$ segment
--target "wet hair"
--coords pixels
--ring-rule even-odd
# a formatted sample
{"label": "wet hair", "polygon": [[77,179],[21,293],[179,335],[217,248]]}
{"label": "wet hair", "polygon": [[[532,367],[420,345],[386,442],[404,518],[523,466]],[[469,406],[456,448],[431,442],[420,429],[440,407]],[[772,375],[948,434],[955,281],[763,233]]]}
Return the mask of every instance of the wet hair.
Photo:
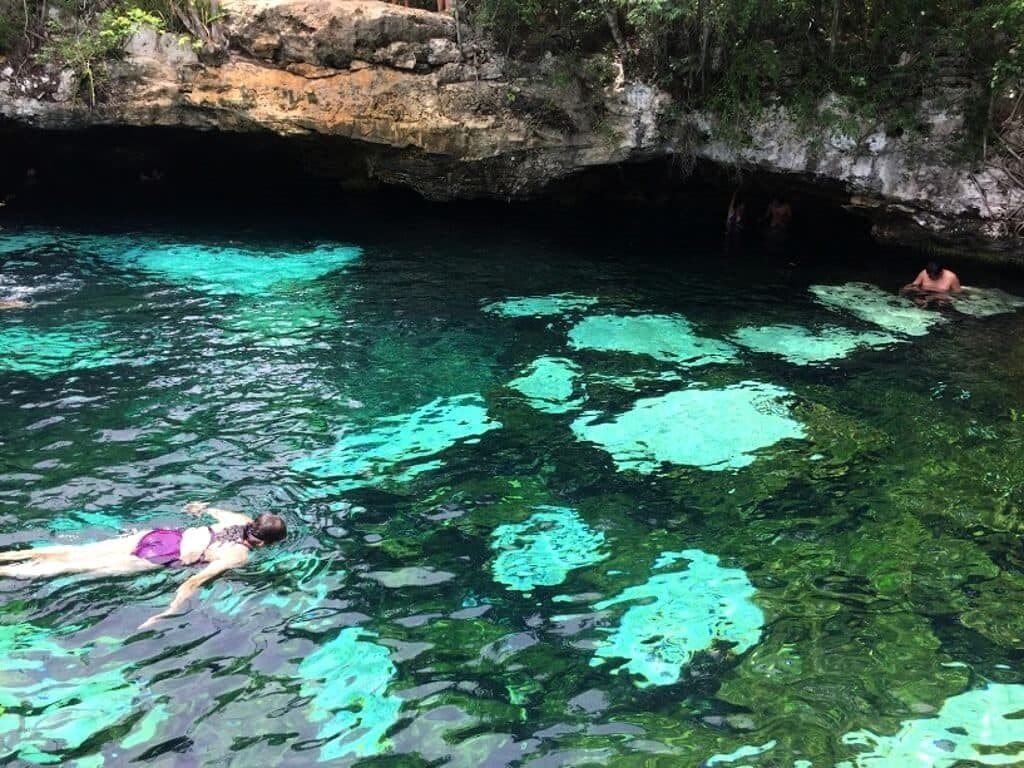
{"label": "wet hair", "polygon": [[266,544],[270,544],[284,540],[287,535],[287,526],[283,519],[276,515],[265,513],[259,515],[253,522],[245,526],[245,534],[250,537]]}
{"label": "wet hair", "polygon": [[930,261],[925,268],[926,272],[931,279],[937,279],[943,271],[941,266],[936,261]]}

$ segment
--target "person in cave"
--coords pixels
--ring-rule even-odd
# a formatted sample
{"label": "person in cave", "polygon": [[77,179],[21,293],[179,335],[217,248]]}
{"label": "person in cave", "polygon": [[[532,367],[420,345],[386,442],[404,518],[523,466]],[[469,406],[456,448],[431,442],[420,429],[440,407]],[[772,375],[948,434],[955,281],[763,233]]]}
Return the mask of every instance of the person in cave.
{"label": "person in cave", "polygon": [[910,299],[920,307],[949,305],[952,295],[961,291],[962,287],[958,276],[952,271],[943,267],[935,261],[930,261],[914,280],[900,289],[900,295]]}
{"label": "person in cave", "polygon": [[746,205],[745,201],[741,195],[741,190],[738,186],[731,198],[727,215],[726,224],[726,233],[730,238],[737,237],[742,234],[745,222],[744,222]]}
{"label": "person in cave", "polygon": [[82,573],[105,576],[139,573],[167,566],[204,566],[182,583],[167,609],[149,618],[139,628],[149,628],[158,621],[173,615],[204,583],[229,570],[245,564],[252,550],[284,540],[288,532],[284,519],[272,514],[262,514],[254,519],[239,513],[218,509],[201,502],[191,502],[183,510],[192,515],[204,514],[216,520],[215,525],[168,529],[164,528],[131,533],[117,538],[81,545],[51,546],[0,552],[0,561],[13,564],[0,566],[0,576],[19,578],[49,577],[69,573]]}
{"label": "person in cave", "polygon": [[766,210],[764,218],[768,225],[768,230],[769,234],[779,235],[787,233],[793,217],[792,207],[789,202],[775,195],[770,201]]}

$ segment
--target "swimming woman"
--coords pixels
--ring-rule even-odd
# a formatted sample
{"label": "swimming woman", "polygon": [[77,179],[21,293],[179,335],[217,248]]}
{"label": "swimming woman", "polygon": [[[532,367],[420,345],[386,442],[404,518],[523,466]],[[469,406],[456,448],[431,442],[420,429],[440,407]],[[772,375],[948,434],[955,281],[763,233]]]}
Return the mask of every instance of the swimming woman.
{"label": "swimming woman", "polygon": [[81,545],[52,546],[0,552],[0,561],[14,564],[0,566],[0,576],[19,578],[49,577],[69,573],[85,573],[101,576],[131,574],[168,566],[202,566],[201,570],[188,578],[178,589],[168,608],[144,622],[139,629],[152,626],[159,620],[173,615],[203,584],[224,572],[244,564],[253,550],[284,539],[287,533],[286,523],[277,515],[261,514],[255,520],[243,514],[218,509],[201,502],[191,502],[183,510],[192,515],[206,514],[216,520],[216,525],[184,528],[164,528],[134,533],[108,540]]}

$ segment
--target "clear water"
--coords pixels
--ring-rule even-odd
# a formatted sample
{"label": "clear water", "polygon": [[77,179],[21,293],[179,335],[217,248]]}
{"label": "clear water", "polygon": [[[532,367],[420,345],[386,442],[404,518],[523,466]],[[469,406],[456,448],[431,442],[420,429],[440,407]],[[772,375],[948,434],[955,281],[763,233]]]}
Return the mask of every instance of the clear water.
{"label": "clear water", "polygon": [[393,211],[319,226],[122,229],[114,233],[9,228],[0,234],[0,294],[32,301],[32,309],[0,313],[0,547],[89,542],[128,528],[188,524],[180,509],[190,499],[287,517],[292,533],[285,546],[256,554],[248,566],[213,583],[183,614],[150,633],[134,629],[168,600],[184,574],[173,570],[127,578],[0,582],[0,762],[74,765],[493,766],[931,766],[1024,764],[1024,560],[1018,540],[1024,526],[1024,315],[1017,311],[1022,281],[979,269],[964,282],[1003,290],[977,294],[961,313],[927,315],[885,297],[920,267],[879,253],[723,254],[719,245],[629,227],[601,239],[503,222],[430,220]]}

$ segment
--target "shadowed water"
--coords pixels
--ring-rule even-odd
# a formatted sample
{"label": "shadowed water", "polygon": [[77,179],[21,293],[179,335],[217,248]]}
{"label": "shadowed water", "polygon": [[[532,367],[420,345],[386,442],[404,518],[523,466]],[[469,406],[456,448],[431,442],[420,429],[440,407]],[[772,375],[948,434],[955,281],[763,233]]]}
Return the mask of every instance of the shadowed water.
{"label": "shadowed water", "polygon": [[986,271],[961,276],[973,291],[950,310],[925,312],[893,295],[921,266],[884,253],[722,255],[720,247],[630,231],[596,241],[516,225],[460,227],[413,217],[404,229],[355,217],[278,230],[120,228],[111,234],[31,227],[0,232],[0,298],[22,297],[31,308],[0,313],[0,548],[93,542],[127,529],[189,524],[180,507],[192,499],[288,519],[290,538],[212,583],[179,615],[149,632],[134,629],[168,601],[185,574],[171,568],[134,577],[0,582],[0,763],[93,766],[352,765],[404,767],[715,766],[871,767],[1023,764],[1024,515],[1023,281]]}

